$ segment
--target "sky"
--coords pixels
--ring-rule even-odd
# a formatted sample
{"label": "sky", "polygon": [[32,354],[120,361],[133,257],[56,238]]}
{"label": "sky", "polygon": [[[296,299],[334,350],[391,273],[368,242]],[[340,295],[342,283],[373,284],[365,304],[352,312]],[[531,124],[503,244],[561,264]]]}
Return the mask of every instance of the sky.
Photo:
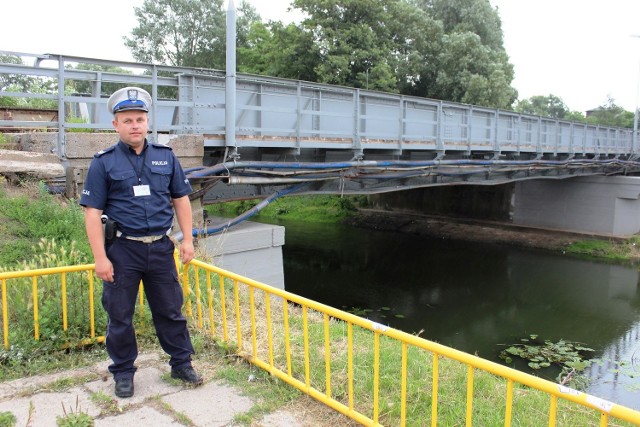
{"label": "sky", "polygon": [[[561,98],[569,109],[582,112],[606,104],[611,97],[616,104],[629,111],[634,111],[638,103],[640,75],[640,0],[618,0],[596,1],[572,0],[490,0],[492,5],[498,7],[504,36],[504,45],[515,70],[515,77],[512,84],[518,91],[519,99],[552,94]],[[143,0],[112,0],[108,1],[66,0],[62,3],[45,0],[3,1],[3,22],[0,26],[0,50],[37,54],[48,53],[123,61],[133,60],[122,39],[136,26],[133,8],[142,4]],[[256,8],[264,20],[298,21],[301,17],[300,13],[287,13],[291,0],[249,0]],[[241,0],[235,0],[236,7]]]}

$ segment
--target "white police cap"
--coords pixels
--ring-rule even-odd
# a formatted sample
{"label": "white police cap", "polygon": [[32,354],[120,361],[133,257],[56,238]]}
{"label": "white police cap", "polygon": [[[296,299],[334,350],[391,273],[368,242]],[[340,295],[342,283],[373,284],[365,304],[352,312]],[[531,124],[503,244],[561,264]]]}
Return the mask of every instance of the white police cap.
{"label": "white police cap", "polygon": [[121,111],[138,110],[148,112],[152,103],[152,99],[148,92],[143,89],[136,87],[125,87],[114,92],[108,100],[107,105],[109,111],[114,114]]}

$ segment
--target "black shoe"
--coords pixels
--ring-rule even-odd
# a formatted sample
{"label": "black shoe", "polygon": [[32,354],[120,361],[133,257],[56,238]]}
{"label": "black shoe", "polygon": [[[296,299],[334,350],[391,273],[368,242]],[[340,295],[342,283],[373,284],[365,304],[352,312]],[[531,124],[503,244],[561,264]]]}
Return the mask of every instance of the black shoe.
{"label": "black shoe", "polygon": [[203,378],[199,376],[191,366],[180,369],[172,369],[171,373],[171,377],[175,379],[179,379],[187,383],[191,384],[195,386],[201,385],[203,382]]}
{"label": "black shoe", "polygon": [[120,378],[115,380],[115,396],[122,398],[127,398],[133,396],[134,390],[133,378]]}

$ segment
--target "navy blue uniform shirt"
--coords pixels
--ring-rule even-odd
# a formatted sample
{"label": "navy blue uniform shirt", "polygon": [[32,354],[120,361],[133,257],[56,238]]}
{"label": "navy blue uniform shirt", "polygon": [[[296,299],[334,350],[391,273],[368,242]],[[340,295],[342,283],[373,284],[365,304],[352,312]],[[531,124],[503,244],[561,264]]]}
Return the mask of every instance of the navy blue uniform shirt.
{"label": "navy blue uniform shirt", "polygon": [[[140,155],[122,141],[94,155],[87,174],[79,205],[98,209],[118,223],[120,229],[125,235],[134,236],[160,235],[168,231],[173,221],[173,209],[170,202],[172,198],[178,198],[191,194],[192,188],[179,162],[169,147],[157,144],[149,144],[145,139],[145,145]],[[134,186],[149,186],[149,195],[135,195]]]}

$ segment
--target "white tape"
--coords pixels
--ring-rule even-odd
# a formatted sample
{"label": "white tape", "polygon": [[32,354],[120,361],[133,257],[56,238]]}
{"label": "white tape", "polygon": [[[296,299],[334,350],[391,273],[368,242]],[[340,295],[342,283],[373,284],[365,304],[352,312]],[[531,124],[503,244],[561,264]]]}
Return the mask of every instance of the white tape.
{"label": "white tape", "polygon": [[372,327],[374,330],[378,330],[382,332],[385,332],[388,328],[387,326],[374,322],[372,322]]}
{"label": "white tape", "polygon": [[574,389],[561,385],[559,385],[559,391],[564,394],[568,394],[572,395],[577,396],[581,394],[582,393]]}
{"label": "white tape", "polygon": [[605,400],[594,396],[593,396],[588,395],[586,401],[589,403],[608,413],[609,413],[614,405],[614,403]]}

